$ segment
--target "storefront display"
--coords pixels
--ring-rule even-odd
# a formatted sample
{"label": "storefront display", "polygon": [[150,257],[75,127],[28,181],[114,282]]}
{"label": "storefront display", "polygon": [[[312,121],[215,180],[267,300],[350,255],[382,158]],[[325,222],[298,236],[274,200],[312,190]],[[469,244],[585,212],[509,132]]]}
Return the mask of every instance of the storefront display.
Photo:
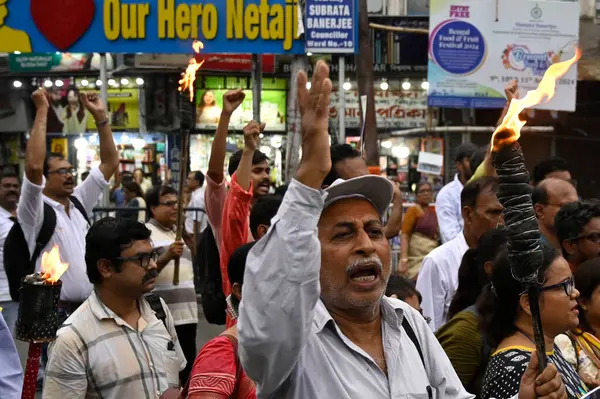
{"label": "storefront display", "polygon": [[[239,88],[246,88],[249,81],[245,78],[204,77],[204,88],[196,90],[196,128],[200,129],[215,130],[218,124],[221,115],[223,94],[232,89]],[[261,96],[261,121],[266,123],[266,132],[280,132],[286,130],[286,114],[287,84],[284,79],[265,79]],[[229,126],[230,130],[242,130],[245,125],[253,119],[253,94],[251,89],[244,90],[245,98],[241,105],[232,115]]]}
{"label": "storefront display", "polygon": [[[276,185],[281,185],[283,182],[283,162],[284,156],[283,152],[286,145],[286,137],[282,135],[264,135],[259,145],[259,150],[266,154],[269,158],[269,163],[271,167],[271,180]],[[205,173],[208,168],[210,153],[214,136],[212,135],[195,134],[190,136],[190,170],[199,170]],[[228,169],[229,158],[235,152],[244,147],[244,137],[240,134],[229,134],[227,137],[227,149],[224,170],[225,177],[229,178]]]}
{"label": "storefront display", "polygon": [[[113,137],[119,151],[120,161],[119,172],[127,171],[133,173],[137,168],[143,171],[145,178],[149,179],[156,183],[166,177],[166,134],[158,133],[139,134],[127,133],[115,133]],[[75,159],[79,176],[93,167],[98,166],[100,162],[99,145],[99,138],[97,134],[86,134],[73,139],[72,146],[75,150]],[[52,138],[51,145],[58,142],[63,138]]]}
{"label": "storefront display", "polygon": [[[96,130],[95,122],[80,100],[79,93],[89,91],[97,91],[95,80],[82,78],[73,82],[69,79],[62,79],[56,80],[49,89],[51,100],[51,106],[48,111],[48,133],[78,134]],[[108,96],[107,112],[109,121],[113,130],[137,130],[139,126],[139,88],[128,85],[117,87],[115,80],[108,80],[115,83],[107,90]]]}

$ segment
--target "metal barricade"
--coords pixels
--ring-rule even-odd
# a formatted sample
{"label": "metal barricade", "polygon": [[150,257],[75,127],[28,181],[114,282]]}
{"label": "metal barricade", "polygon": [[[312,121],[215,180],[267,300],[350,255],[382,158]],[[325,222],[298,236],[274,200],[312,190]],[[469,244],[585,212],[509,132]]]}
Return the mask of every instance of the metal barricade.
{"label": "metal barricade", "polygon": [[[140,211],[146,213],[146,222],[150,217],[150,213],[148,208],[132,207],[95,207],[90,218],[90,222],[94,223],[105,217],[113,217],[117,218],[122,217],[128,217],[133,214],[137,215]],[[201,208],[184,208],[184,210],[186,217],[191,217],[195,220],[199,215],[201,220],[206,218],[206,211]]]}

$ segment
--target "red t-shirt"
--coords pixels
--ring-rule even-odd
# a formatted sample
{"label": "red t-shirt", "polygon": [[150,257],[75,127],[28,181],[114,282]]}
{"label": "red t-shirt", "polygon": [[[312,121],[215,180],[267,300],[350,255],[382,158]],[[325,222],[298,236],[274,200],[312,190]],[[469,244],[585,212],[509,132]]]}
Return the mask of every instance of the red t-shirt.
{"label": "red t-shirt", "polygon": [[[196,358],[191,372],[189,388],[188,394],[199,393],[212,393],[224,395],[229,398],[233,394],[236,383],[236,349],[230,339],[224,336],[218,336],[210,341],[201,349]],[[242,369],[240,376],[240,381],[238,381],[238,394],[234,399],[256,399],[256,389],[254,383]]]}

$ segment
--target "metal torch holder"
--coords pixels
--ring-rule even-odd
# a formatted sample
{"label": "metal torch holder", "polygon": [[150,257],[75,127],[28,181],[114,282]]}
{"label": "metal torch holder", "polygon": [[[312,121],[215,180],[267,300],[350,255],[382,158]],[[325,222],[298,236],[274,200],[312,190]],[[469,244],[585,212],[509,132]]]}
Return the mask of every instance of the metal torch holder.
{"label": "metal torch holder", "polygon": [[22,341],[33,343],[47,343],[54,340],[59,326],[59,318],[58,309],[62,284],[61,280],[51,284],[29,282],[24,279],[20,289],[20,295],[18,317],[16,324],[16,338]]}

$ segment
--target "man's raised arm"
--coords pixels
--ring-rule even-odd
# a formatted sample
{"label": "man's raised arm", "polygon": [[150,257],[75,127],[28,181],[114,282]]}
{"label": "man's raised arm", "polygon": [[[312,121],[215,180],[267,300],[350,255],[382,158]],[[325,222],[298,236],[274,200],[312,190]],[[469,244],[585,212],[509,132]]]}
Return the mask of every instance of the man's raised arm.
{"label": "man's raised arm", "polygon": [[303,157],[295,179],[290,185],[270,230],[253,248],[248,257],[238,322],[239,352],[244,369],[257,385],[257,394],[261,397],[266,397],[276,392],[296,368],[311,330],[314,312],[320,294],[319,277],[321,262],[321,252],[317,232],[317,226],[323,207],[320,187],[331,166],[328,131],[328,108],[332,85],[329,79],[329,67],[320,60],[314,74],[310,91],[306,89],[307,77],[304,72],[299,73],[297,80],[299,105],[302,116],[302,149]]}

